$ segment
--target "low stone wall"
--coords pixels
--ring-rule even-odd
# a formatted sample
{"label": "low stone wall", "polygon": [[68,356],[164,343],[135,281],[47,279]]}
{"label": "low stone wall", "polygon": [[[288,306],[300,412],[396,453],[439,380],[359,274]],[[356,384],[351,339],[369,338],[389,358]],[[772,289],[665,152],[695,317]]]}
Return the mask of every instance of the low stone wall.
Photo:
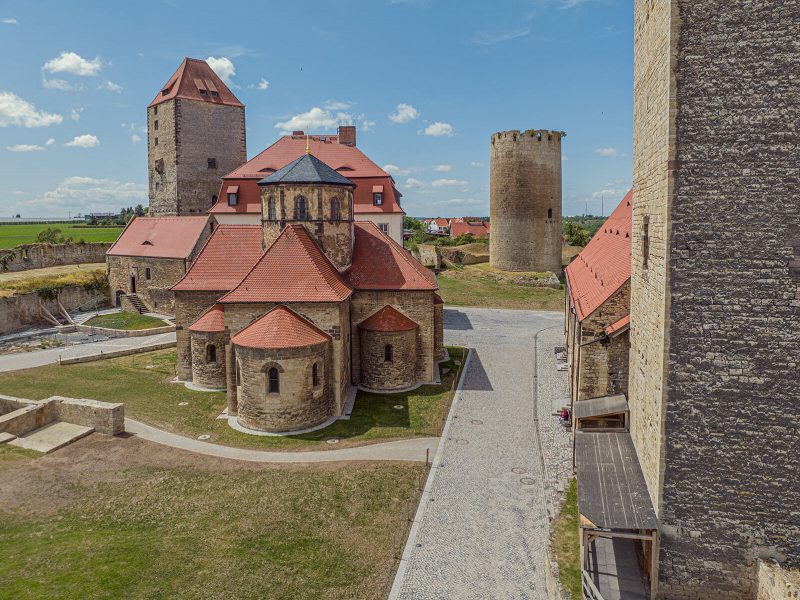
{"label": "low stone wall", "polygon": [[758,588],[756,600],[795,600],[800,598],[800,570],[786,570],[776,563],[769,561],[759,561],[758,570]]}
{"label": "low stone wall", "polygon": [[65,265],[99,263],[105,262],[105,254],[112,244],[111,242],[93,242],[91,243],[45,244],[30,244],[20,245],[10,249],[0,251],[0,272],[16,272],[34,269]]}
{"label": "low stone wall", "polygon": [[427,267],[440,268],[441,264],[441,258],[437,248],[437,246],[429,244],[419,244],[415,253],[415,258],[417,258],[421,264]]}
{"label": "low stone wall", "polygon": [[480,244],[469,244],[462,246],[444,246],[439,249],[443,262],[451,266],[456,265],[469,265],[489,262],[489,249],[488,245]]}
{"label": "low stone wall", "polygon": [[92,334],[98,334],[110,337],[121,338],[142,337],[172,332],[176,330],[175,325],[166,325],[162,327],[158,327],[138,330],[125,330],[108,328],[85,325],[82,324],[74,326],[75,330]]}
{"label": "low stone wall", "polygon": [[[41,317],[39,307],[39,295],[35,292],[18,295],[4,298],[0,298],[0,335],[22,330],[34,326],[51,326],[49,322]],[[98,289],[87,289],[79,285],[70,285],[61,289],[59,296],[61,302],[67,311],[101,309],[109,304],[106,290]],[[55,300],[42,300],[44,307],[56,317],[60,314]]]}
{"label": "low stone wall", "polygon": [[101,352],[97,354],[76,357],[70,358],[60,359],[59,364],[64,365],[77,364],[107,359],[127,356],[142,353],[165,349],[176,346],[176,342],[172,341],[143,347],[136,347],[123,350],[108,352]]}
{"label": "low stone wall", "polygon": [[124,432],[124,405],[120,403],[110,403],[88,399],[78,399],[55,396],[47,400],[55,401],[56,409],[56,416],[58,420],[94,428],[96,432],[112,435],[116,435]]}
{"label": "low stone wall", "polygon": [[0,433],[7,433],[18,436],[42,427],[55,420],[56,416],[55,408],[52,403],[46,401],[40,402],[19,400],[19,409],[0,416]]}

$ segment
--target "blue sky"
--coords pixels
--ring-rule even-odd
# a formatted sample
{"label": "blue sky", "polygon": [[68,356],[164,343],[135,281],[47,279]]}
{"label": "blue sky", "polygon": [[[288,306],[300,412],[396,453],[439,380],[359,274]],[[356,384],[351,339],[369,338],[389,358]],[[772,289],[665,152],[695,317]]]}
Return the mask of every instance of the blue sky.
{"label": "blue sky", "polygon": [[632,0],[328,0],[240,2],[181,2],[177,0],[120,2],[0,1],[0,180],[4,194],[0,216],[56,216],[117,208],[146,201],[146,106],[185,56],[208,59],[246,106],[248,158],[275,141],[284,128],[303,128],[318,133],[332,133],[340,122],[356,122],[359,147],[395,176],[407,213],[417,216],[488,215],[489,139],[496,130],[540,128],[567,131],[563,146],[564,214],[599,213],[602,195],[607,215],[630,186],[632,137]]}

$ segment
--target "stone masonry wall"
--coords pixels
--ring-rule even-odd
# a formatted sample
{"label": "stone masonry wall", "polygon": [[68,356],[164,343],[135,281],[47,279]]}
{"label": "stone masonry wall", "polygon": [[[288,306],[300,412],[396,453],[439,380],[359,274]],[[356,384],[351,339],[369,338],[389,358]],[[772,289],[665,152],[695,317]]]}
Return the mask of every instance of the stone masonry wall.
{"label": "stone masonry wall", "polygon": [[562,224],[562,180],[561,133],[543,130],[531,130],[526,132],[508,131],[493,134],[491,140],[490,198],[490,216],[492,228],[490,239],[490,262],[493,267],[508,271],[561,272]]}
{"label": "stone masonry wall", "polygon": [[[369,389],[384,391],[403,389],[413,386],[416,382],[416,329],[399,332],[381,332],[365,330],[359,330],[360,336],[360,361],[361,385]],[[386,361],[384,352],[387,345],[392,345],[392,361]]]}
{"label": "stone masonry wall", "polygon": [[205,312],[219,300],[227,292],[221,291],[201,292],[179,291],[174,293],[175,298],[174,307],[174,312],[177,329],[176,333],[177,361],[177,374],[179,379],[183,381],[192,381],[192,361],[190,333],[187,328],[192,324]]}
{"label": "stone masonry wall", "polygon": [[800,596],[800,571],[796,570],[789,571],[783,569],[777,564],[771,561],[759,561],[758,566],[758,587],[756,600],[797,600]]}
{"label": "stone masonry wall", "polygon": [[15,272],[56,266],[101,263],[105,262],[105,254],[113,243],[107,242],[96,242],[92,243],[44,244],[27,244],[0,251],[0,256],[3,260],[0,271]]}
{"label": "stone masonry wall", "polygon": [[[225,345],[229,342],[229,336],[223,332],[211,332],[207,333],[197,332],[190,332],[192,360],[192,382],[196,385],[211,389],[226,389]],[[207,359],[208,353],[207,348],[212,344],[215,348],[215,359],[212,363]]]}
{"label": "stone masonry wall", "polygon": [[[109,255],[107,259],[110,299],[114,302],[118,291],[122,291],[126,294],[132,293],[131,276],[136,279],[136,294],[153,310],[161,313],[174,314],[174,295],[170,288],[182,278],[187,268],[185,260],[172,258],[152,258],[119,256]],[[150,269],[150,279],[146,279],[146,271]]]}
{"label": "stone masonry wall", "polygon": [[[41,316],[39,306],[40,298],[36,292],[0,298],[0,335],[22,330],[34,326],[44,326],[48,327],[53,326]],[[59,296],[60,303],[69,311],[87,311],[108,306],[108,296],[106,290],[87,289],[77,285],[71,285],[60,289]],[[52,315],[58,315],[59,311],[55,300],[41,300],[44,306]]]}
{"label": "stone masonry wall", "polygon": [[445,356],[444,349],[444,338],[443,327],[444,313],[444,304],[434,304],[434,356],[436,361],[443,360]]}

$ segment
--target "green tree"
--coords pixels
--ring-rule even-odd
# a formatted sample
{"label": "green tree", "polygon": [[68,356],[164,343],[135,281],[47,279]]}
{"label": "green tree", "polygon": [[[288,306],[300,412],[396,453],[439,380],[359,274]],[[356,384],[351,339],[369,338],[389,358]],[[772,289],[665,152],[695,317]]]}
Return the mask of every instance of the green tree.
{"label": "green tree", "polygon": [[416,232],[424,232],[426,229],[425,224],[421,221],[412,217],[404,216],[403,219],[403,228],[406,229],[412,230]]}
{"label": "green tree", "polygon": [[585,227],[579,223],[569,220],[565,220],[563,226],[563,231],[568,243],[573,246],[585,246],[589,243],[591,236]]}
{"label": "green tree", "polygon": [[48,227],[37,234],[36,243],[62,244],[73,240],[70,238],[65,238],[59,228],[52,228]]}

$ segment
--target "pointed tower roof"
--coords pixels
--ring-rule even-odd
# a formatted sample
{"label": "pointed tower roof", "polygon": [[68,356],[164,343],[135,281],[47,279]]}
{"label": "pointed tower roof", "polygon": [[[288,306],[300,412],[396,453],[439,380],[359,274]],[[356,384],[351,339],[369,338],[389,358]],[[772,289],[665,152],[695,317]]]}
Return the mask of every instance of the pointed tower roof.
{"label": "pointed tower roof", "polygon": [[356,186],[353,182],[311,154],[306,153],[265,178],[259,181],[259,185],[268,185],[292,183],[312,183],[349,186]]}
{"label": "pointed tower roof", "polygon": [[409,331],[417,328],[418,324],[391,306],[387,305],[382,308],[366,319],[358,325],[359,329],[370,331],[383,332],[396,332]]}
{"label": "pointed tower roof", "polygon": [[225,303],[270,302],[339,302],[349,297],[353,292],[304,227],[298,223],[286,226],[278,237],[252,269],[234,289],[219,301]]}
{"label": "pointed tower roof", "polygon": [[208,333],[225,332],[224,306],[218,303],[208,310],[189,327],[189,331],[195,332]]}
{"label": "pointed tower roof", "polygon": [[214,71],[204,60],[194,59],[187,57],[158,93],[148,108],[163,102],[176,98],[196,100],[217,104],[245,108],[242,104]]}
{"label": "pointed tower roof", "polygon": [[232,338],[233,345],[261,349],[274,349],[304,347],[328,341],[332,338],[308,321],[281,304],[243,329]]}

